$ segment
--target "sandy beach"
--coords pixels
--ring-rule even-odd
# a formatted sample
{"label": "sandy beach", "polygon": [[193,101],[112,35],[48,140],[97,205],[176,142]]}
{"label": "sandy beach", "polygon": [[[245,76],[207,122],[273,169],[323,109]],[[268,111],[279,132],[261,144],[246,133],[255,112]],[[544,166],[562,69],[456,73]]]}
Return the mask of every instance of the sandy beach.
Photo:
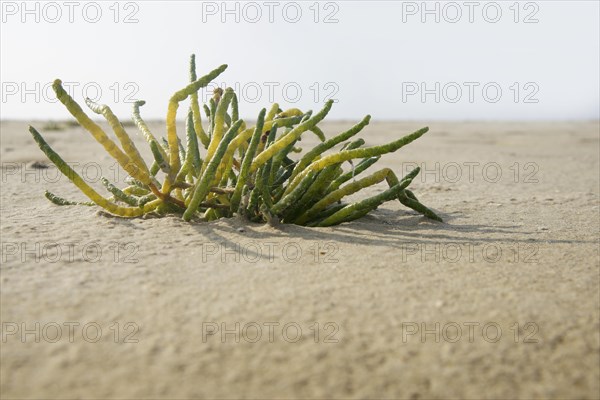
{"label": "sandy beach", "polygon": [[[592,399],[600,397],[599,198],[600,122],[372,122],[361,135],[369,145],[382,144],[427,125],[431,132],[394,154],[383,156],[378,167],[390,167],[401,176],[417,165],[423,170],[411,186],[419,198],[443,217],[444,223],[431,222],[396,202],[388,202],[364,219],[330,228],[260,225],[233,218],[210,223],[187,223],[177,217],[122,219],[99,212],[99,207],[52,205],[44,196],[45,189],[71,200],[85,200],[81,192],[53,167],[41,168],[34,162],[49,164],[27,131],[27,122],[1,122],[1,313],[0,396],[5,399],[280,398],[467,398],[471,399],[530,398]],[[101,174],[124,187],[125,176],[97,143],[79,126],[49,131],[41,120],[33,123],[58,153],[102,193]],[[321,125],[329,137],[357,121],[338,121]],[[367,189],[370,195],[384,190],[384,184]],[[151,126],[155,132],[165,132],[160,120]],[[307,147],[317,139],[307,135],[302,143]]]}

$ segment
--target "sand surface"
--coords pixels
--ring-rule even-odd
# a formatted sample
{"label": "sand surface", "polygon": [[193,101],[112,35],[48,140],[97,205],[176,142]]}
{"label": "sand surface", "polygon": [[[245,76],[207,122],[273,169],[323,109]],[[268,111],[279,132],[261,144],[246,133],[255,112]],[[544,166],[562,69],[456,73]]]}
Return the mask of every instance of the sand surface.
{"label": "sand surface", "polygon": [[[125,220],[99,213],[97,207],[57,207],[43,197],[45,188],[70,199],[84,200],[76,188],[54,169],[34,169],[31,162],[47,162],[21,122],[2,122],[0,155],[2,164],[1,209],[1,398],[506,398],[596,398],[600,397],[599,278],[599,122],[535,123],[429,123],[431,131],[420,140],[379,162],[402,175],[416,163],[429,171],[411,185],[422,201],[441,213],[446,223],[430,222],[392,201],[361,220],[331,228],[256,225],[235,218],[207,224],[189,224],[176,217]],[[80,127],[48,132],[40,121],[36,124],[52,146],[100,189],[99,174],[114,180],[118,168]],[[370,145],[383,143],[426,125],[418,122],[372,123],[362,135]],[[322,125],[328,136],[343,130],[350,121]],[[374,194],[385,188],[381,184],[368,190]],[[124,173],[116,177],[123,187]]]}

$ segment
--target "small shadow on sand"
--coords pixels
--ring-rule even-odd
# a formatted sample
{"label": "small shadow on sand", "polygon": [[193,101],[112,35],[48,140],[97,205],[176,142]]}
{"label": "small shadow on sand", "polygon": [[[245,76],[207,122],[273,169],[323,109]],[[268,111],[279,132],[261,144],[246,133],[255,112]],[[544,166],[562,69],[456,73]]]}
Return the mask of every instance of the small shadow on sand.
{"label": "small shadow on sand", "polygon": [[[488,243],[515,243],[546,244],[563,243],[570,244],[593,243],[593,241],[571,240],[553,240],[540,236],[539,232],[525,230],[522,226],[510,225],[473,225],[455,224],[451,222],[465,218],[460,211],[441,215],[445,222],[433,221],[415,213],[394,210],[380,209],[360,219],[332,227],[322,228],[308,227],[290,224],[268,225],[250,222],[240,217],[228,218],[213,222],[191,222],[190,226],[201,235],[221,245],[235,247],[239,242],[240,238],[260,240],[288,240],[301,239],[309,241],[336,241],[348,244],[373,245],[400,248],[408,244],[455,243],[483,244]],[[99,214],[133,230],[145,230],[143,220],[158,218],[149,216],[143,218],[127,219],[110,215],[100,210]],[[179,215],[168,215],[160,218],[173,218],[184,224]],[[251,249],[247,249],[249,258],[255,255]]]}

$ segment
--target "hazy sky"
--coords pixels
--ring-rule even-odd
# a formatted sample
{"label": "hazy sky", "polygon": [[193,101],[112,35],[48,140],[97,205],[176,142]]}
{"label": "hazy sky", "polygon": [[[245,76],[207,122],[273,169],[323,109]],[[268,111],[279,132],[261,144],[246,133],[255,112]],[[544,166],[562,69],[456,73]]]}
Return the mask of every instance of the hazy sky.
{"label": "hazy sky", "polygon": [[225,62],[230,68],[215,81],[221,86],[233,86],[238,92],[242,117],[253,118],[260,109],[275,101],[285,108],[316,109],[331,96],[337,100],[330,117],[357,119],[369,112],[376,119],[599,119],[599,79],[599,1],[400,2],[346,1],[299,2],[271,1],[244,2],[154,1],[93,2],[73,1],[42,2],[2,1],[1,53],[2,119],[67,119],[68,113],[55,99],[50,84],[54,78],[61,78],[78,101],[87,96],[110,105],[120,117],[129,118],[133,98],[147,101],[141,112],[147,119],[164,118],[168,97],[187,83],[189,54],[197,54],[199,76]]}

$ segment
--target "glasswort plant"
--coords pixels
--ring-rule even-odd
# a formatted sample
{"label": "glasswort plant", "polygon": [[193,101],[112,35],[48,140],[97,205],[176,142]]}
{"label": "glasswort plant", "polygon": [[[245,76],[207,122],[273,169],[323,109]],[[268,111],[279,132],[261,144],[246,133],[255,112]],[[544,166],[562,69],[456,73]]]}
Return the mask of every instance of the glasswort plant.
{"label": "glasswort plant", "polygon": [[[388,167],[360,179],[355,178],[378,161],[381,155],[394,152],[428,132],[427,126],[386,145],[365,147],[362,139],[348,141],[370,123],[369,114],[349,130],[327,139],[318,125],[330,111],[333,101],[329,100],[317,114],[294,109],[282,111],[277,103],[260,111],[255,126],[249,128],[239,116],[237,96],[231,88],[215,90],[209,102],[202,107],[208,121],[204,129],[197,92],[226,70],[227,65],[222,65],[199,79],[196,74],[195,58],[192,54],[190,65],[190,83],[170,97],[166,121],[166,140],[159,141],[139,114],[144,101],[134,102],[132,118],[149,145],[154,159],[149,168],[120,121],[107,105],[99,105],[86,98],[85,102],[91,111],[104,117],[121,145],[116,144],[98,124],[93,121],[64,89],[60,80],[54,81],[53,88],[58,98],[80,125],[92,135],[129,175],[129,186],[120,189],[104,178],[100,180],[112,197],[104,197],[87,183],[49,146],[37,130],[30,126],[29,131],[43,152],[92,202],[81,203],[68,201],[46,191],[46,198],[58,205],[98,205],[110,213],[122,217],[136,217],[151,213],[180,213],[185,221],[196,220],[206,221],[239,215],[256,222],[279,222],[321,227],[335,225],[362,217],[385,202],[393,199],[431,219],[442,221],[440,217],[421,203],[408,187],[420,171],[417,167],[400,180]],[[385,180],[390,188],[379,194],[350,204],[343,203],[345,197]],[[182,145],[176,130],[176,116],[180,103],[190,98],[186,124],[186,147]],[[303,150],[296,147],[302,135],[309,131],[322,141],[298,159],[291,154]],[[345,161],[361,160],[347,172],[342,167]],[[341,143],[341,149],[330,154],[323,154]],[[202,157],[199,148],[204,148]]]}

